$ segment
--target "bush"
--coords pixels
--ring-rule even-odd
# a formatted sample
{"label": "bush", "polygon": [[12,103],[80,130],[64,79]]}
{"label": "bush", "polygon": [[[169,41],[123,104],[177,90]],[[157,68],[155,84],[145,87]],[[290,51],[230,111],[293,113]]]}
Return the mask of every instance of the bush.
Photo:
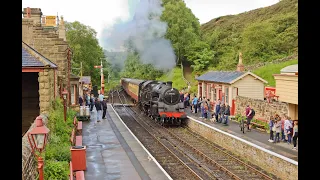
{"label": "bush", "polygon": [[45,160],[44,171],[44,176],[45,180],[65,180],[69,179],[69,165],[67,161]]}
{"label": "bush", "polygon": [[50,114],[47,127],[50,129],[49,140],[45,150],[44,156],[45,160],[45,179],[56,180],[61,180],[68,179],[69,169],[69,163],[71,159],[70,146],[71,148],[70,139],[72,128],[74,128],[73,121],[76,112],[71,109],[67,109],[67,118],[65,123],[64,120],[64,110],[61,99],[56,99],[52,104],[52,109],[50,110]]}
{"label": "bush", "polygon": [[47,147],[45,155],[45,159],[48,160],[52,160],[63,161],[70,162],[71,158],[70,148],[70,144],[68,143],[62,143],[64,144],[59,143],[55,143],[49,142],[51,143],[47,145]]}

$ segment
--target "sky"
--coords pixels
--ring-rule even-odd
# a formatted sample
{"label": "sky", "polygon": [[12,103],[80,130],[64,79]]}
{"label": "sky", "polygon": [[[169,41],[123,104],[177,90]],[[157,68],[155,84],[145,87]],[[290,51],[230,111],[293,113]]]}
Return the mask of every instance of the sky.
{"label": "sky", "polygon": [[[134,8],[131,8],[140,0],[53,0],[22,0],[22,8],[30,7],[31,8],[41,8],[43,15],[55,15],[63,16],[65,21],[71,22],[78,21],[95,29],[97,33],[97,37],[99,40],[99,44],[104,44],[100,42],[102,40],[101,36],[103,29],[105,29],[113,26],[116,22],[128,20],[134,12]],[[214,18],[227,15],[236,14],[255,9],[272,5],[280,1],[278,0],[185,0],[187,7],[191,9],[201,24],[205,23]]]}

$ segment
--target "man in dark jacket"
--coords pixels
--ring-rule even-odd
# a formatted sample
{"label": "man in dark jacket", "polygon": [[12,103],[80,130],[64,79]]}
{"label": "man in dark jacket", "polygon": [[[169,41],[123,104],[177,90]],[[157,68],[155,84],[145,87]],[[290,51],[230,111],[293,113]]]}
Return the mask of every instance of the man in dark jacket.
{"label": "man in dark jacket", "polygon": [[228,118],[230,115],[230,106],[226,103],[225,109],[224,112],[225,117],[225,121],[224,125],[228,125]]}
{"label": "man in dark jacket", "polygon": [[102,119],[106,119],[105,116],[106,116],[107,106],[107,99],[108,98],[104,97],[102,103],[103,110]]}
{"label": "man in dark jacket", "polygon": [[96,98],[95,105],[97,112],[97,122],[100,122],[102,118],[102,105],[99,99],[100,98]]}
{"label": "man in dark jacket", "polygon": [[83,106],[83,99],[80,95],[79,97],[79,105],[82,106]]}

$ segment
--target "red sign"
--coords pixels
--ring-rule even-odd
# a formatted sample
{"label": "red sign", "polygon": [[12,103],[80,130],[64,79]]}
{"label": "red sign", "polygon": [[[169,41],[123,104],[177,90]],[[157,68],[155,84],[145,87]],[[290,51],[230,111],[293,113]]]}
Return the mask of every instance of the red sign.
{"label": "red sign", "polygon": [[101,66],[94,66],[94,68],[101,68]]}

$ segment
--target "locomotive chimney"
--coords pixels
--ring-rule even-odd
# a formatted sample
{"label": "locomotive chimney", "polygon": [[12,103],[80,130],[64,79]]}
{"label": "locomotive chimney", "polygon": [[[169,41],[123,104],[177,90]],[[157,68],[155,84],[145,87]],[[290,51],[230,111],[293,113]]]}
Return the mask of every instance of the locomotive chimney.
{"label": "locomotive chimney", "polygon": [[172,87],[172,81],[167,81],[166,85],[170,87]]}

